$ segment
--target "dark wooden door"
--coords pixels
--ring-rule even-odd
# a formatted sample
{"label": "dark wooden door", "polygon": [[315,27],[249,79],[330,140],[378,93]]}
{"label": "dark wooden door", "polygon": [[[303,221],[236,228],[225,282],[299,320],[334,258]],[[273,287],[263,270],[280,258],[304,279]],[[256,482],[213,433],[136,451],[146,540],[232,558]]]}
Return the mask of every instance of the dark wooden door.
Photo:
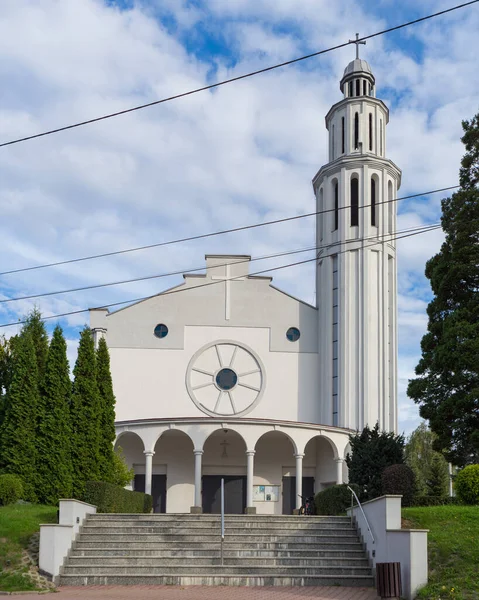
{"label": "dark wooden door", "polygon": [[[283,514],[293,514],[293,511],[296,507],[296,477],[283,477],[282,483],[283,485]],[[314,484],[315,480],[314,477],[302,477],[302,493],[303,499],[314,495]]]}
{"label": "dark wooden door", "polygon": [[[246,477],[242,476],[224,476],[225,484],[225,513],[230,514],[243,514],[246,506]],[[221,482],[222,476],[203,476],[202,481],[202,507],[204,513],[217,514],[221,513]]]}
{"label": "dark wooden door", "polygon": [[[158,513],[166,513],[166,475],[154,475],[152,477],[152,488],[153,512]],[[145,492],[145,475],[136,474],[134,478],[134,487],[135,491]]]}

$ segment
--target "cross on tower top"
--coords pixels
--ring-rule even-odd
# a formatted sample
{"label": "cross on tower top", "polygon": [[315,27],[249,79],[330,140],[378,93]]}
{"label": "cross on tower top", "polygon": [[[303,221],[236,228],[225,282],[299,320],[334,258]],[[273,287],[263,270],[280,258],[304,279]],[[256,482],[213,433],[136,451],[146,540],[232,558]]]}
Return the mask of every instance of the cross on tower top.
{"label": "cross on tower top", "polygon": [[359,59],[359,44],[366,45],[366,41],[360,41],[359,38],[359,33],[356,33],[356,40],[349,40],[349,43],[352,43],[356,45],[356,59]]}

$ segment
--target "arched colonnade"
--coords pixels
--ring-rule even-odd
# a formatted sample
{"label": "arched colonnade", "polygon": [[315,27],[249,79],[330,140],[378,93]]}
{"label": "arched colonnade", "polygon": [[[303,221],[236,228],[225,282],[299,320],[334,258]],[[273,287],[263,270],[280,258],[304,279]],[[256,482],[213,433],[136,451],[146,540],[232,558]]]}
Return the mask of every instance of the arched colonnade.
{"label": "arched colonnade", "polygon": [[[254,488],[257,483],[284,485],[285,475],[292,478],[289,482],[292,487],[290,491],[292,508],[299,508],[305,483],[314,482],[314,492],[334,483],[342,483],[348,477],[344,459],[348,448],[348,431],[331,430],[318,426],[303,427],[261,423],[223,423],[216,421],[208,423],[191,421],[154,424],[122,424],[117,427],[116,446],[121,446],[129,465],[144,473],[144,489],[146,493],[152,493],[154,458],[161,463],[166,456],[165,477],[168,472],[168,512],[201,512],[204,503],[205,479],[221,473],[245,475],[245,504],[247,512],[274,510],[277,515],[282,506],[268,507],[255,501]],[[190,506],[186,508],[185,497],[191,497]],[[189,472],[191,482],[187,483]]]}

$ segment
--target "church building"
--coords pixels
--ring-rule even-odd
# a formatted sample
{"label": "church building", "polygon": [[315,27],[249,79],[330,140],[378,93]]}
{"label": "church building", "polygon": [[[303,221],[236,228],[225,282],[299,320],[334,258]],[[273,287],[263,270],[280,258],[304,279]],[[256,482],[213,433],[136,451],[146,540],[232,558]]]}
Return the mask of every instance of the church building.
{"label": "church building", "polygon": [[344,97],[326,114],[326,127],[329,133],[329,162],[320,168],[312,180],[316,203],[316,307],[275,288],[270,277],[250,275],[250,256],[237,255],[207,255],[205,274],[185,274],[181,285],[115,312],[104,309],[90,310],[90,322],[96,342],[103,335],[109,347],[116,404],[117,446],[121,446],[128,464],[134,468],[133,488],[153,494],[155,513],[219,512],[220,480],[225,479],[226,513],[289,514],[302,503],[300,498],[347,480],[348,435],[378,422],[382,430],[397,432],[396,202],[401,176],[399,168],[386,157],[386,130],[389,118],[388,108],[376,95],[375,78],[367,62],[356,57],[346,68],[339,86]]}

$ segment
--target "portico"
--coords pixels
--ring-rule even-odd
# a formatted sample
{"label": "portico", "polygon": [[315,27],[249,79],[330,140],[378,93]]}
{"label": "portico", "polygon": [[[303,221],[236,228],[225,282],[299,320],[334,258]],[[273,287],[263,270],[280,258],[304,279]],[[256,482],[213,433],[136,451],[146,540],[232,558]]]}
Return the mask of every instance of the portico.
{"label": "portico", "polygon": [[332,428],[276,422],[231,420],[220,423],[212,419],[207,421],[191,419],[165,422],[119,424],[116,445],[121,447],[129,466],[134,468],[136,476],[131,487],[155,494],[155,484],[163,476],[164,490],[156,486],[156,494],[164,494],[164,500],[154,499],[155,511],[161,512],[162,502],[167,513],[216,512],[219,481],[222,476],[226,479],[226,494],[236,498],[227,501],[227,509],[235,513],[290,514],[302,504],[300,496],[316,492],[344,479],[344,458],[348,442],[348,431],[340,432]]}

